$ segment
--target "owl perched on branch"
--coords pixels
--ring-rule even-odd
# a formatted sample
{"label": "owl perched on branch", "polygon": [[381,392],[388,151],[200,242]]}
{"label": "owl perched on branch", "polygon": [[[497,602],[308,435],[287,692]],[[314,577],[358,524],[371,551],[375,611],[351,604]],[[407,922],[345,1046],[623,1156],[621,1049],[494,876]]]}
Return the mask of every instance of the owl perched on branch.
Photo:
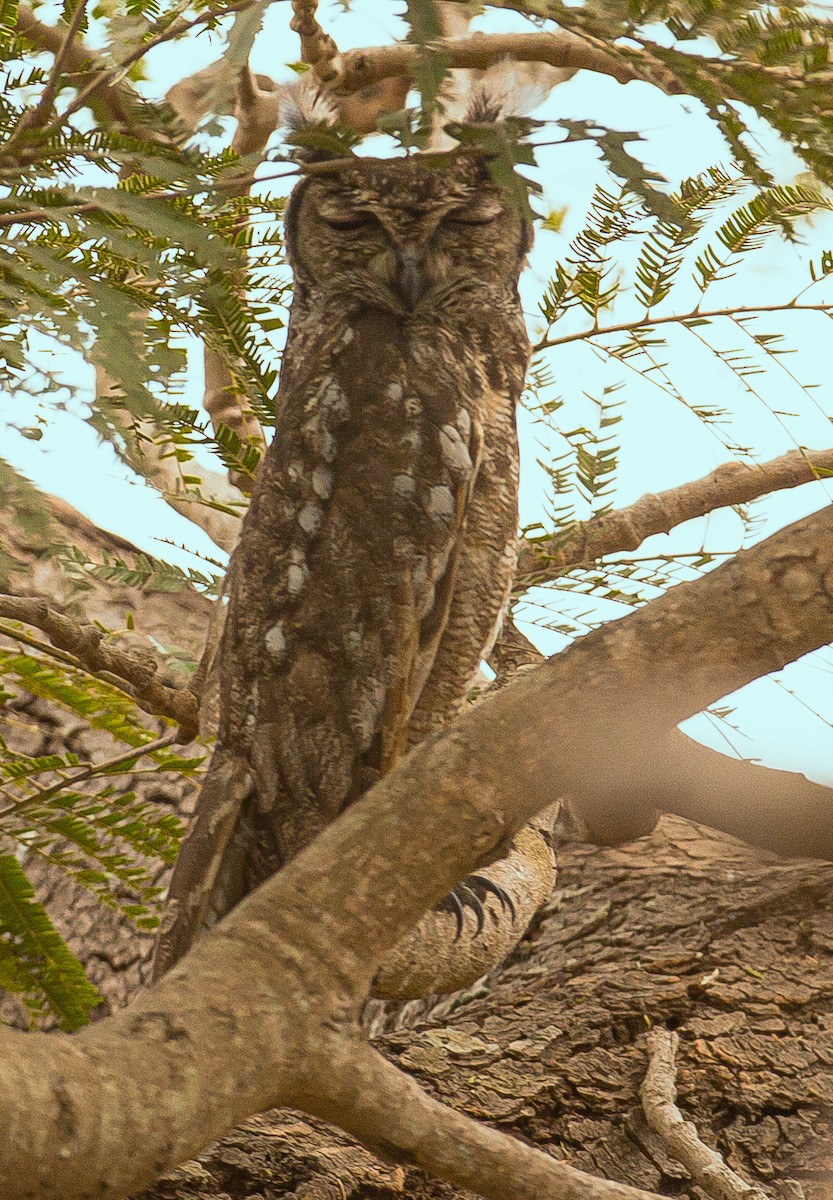
{"label": "owl perched on branch", "polygon": [[[508,597],[516,556],[518,460],[515,413],[530,352],[516,284],[531,241],[530,222],[494,181],[484,158],[451,154],[442,160],[352,158],[316,163],[293,191],[286,214],[286,246],[296,282],[272,443],[263,460],[232,567],[228,617],[219,655],[221,721],[218,748],[171,883],[169,908],[157,954],[157,975],[181,957],[201,927],[215,923],[250,890],[294,855],[409,749],[451,717],[496,634]],[[449,901],[461,918],[461,904],[471,904],[481,922],[484,888],[503,895],[486,877],[474,876]]]}

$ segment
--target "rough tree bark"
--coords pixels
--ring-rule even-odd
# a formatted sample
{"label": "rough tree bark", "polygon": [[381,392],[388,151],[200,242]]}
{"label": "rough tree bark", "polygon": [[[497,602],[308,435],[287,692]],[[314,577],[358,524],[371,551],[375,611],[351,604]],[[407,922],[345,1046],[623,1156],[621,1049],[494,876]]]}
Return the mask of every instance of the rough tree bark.
{"label": "rough tree bark", "polygon": [[[833,866],[805,861],[782,862],[700,826],[665,817],[651,836],[612,850],[574,844],[560,848],[560,883],[532,936],[486,984],[419,1017],[413,1028],[393,1017],[375,1044],[440,1098],[587,1170],[675,1196],[704,1197],[647,1123],[638,1096],[648,1063],[647,1034],[658,1025],[679,1031],[678,1104],[700,1134],[746,1180],[785,1200],[829,1197],[833,1042]],[[384,1163],[332,1129],[285,1110],[257,1117],[142,1195],[142,1200],[312,1200],[348,1197],[352,1200],[471,1200],[471,1194],[427,1178],[417,1170]]]}

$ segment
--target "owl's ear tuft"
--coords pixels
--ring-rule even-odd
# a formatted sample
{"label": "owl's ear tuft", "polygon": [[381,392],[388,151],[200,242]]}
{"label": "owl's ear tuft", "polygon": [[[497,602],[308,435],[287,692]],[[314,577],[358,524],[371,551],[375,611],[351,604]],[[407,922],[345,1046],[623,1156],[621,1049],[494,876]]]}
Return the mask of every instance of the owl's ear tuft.
{"label": "owl's ear tuft", "polygon": [[498,122],[512,117],[525,116],[545,100],[556,85],[573,75],[575,71],[552,67],[541,63],[519,62],[509,59],[505,59],[484,71],[470,91],[464,121],[472,123],[487,123]]}
{"label": "owl's ear tuft", "polygon": [[278,107],[280,124],[287,130],[285,141],[295,148],[294,159],[307,163],[342,157],[349,154],[360,138],[344,126],[335,99],[310,75],[306,75],[299,82],[282,87]]}
{"label": "owl's ear tuft", "polygon": [[293,133],[298,132],[314,127],[332,127],[338,122],[338,111],[332,98],[309,73],[304,75],[297,81],[280,88],[279,111],[280,124]]}

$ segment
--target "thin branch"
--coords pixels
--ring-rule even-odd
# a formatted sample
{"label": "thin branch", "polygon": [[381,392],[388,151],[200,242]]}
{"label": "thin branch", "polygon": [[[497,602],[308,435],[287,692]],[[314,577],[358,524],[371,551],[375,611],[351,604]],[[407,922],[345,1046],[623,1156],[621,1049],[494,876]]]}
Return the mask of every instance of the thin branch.
{"label": "thin branch", "polygon": [[[77,657],[46,642],[29,634],[21,628],[0,621],[0,634],[23,645],[27,646],[76,670],[92,674]],[[102,672],[100,677],[115,688],[121,691],[132,699],[136,699],[132,685],[115,675]],[[166,715],[156,713],[152,715]]]}
{"label": "thin branch", "polygon": [[639,321],[629,321],[601,327],[595,326],[589,329],[553,338],[546,337],[533,346],[533,353],[579,341],[588,340],[610,334],[630,332],[637,329],[652,329],[656,326],[706,320],[721,317],[735,318],[739,316],[791,312],[821,312],[827,314],[833,313],[833,303],[801,304],[782,303],[771,305],[746,305],[707,310],[696,308],[684,314],[671,314],[658,317],[647,316]]}
{"label": "thin branch", "polygon": [[565,534],[540,543],[527,541],[520,547],[517,580],[525,586],[556,577],[571,567],[595,562],[609,554],[637,549],[648,537],[669,531],[684,522],[732,505],[744,504],[764,495],[833,476],[833,449],[815,451],[799,449],[762,464],[751,465],[741,462],[726,462],[704,477],[658,494],[647,494],[630,506],[577,524]]}
{"label": "thin branch", "polygon": [[[586,36],[561,31],[556,33],[489,35],[480,34],[466,38],[437,40],[437,49],[442,52],[448,68],[483,69],[507,57],[520,61],[545,63],[558,68],[591,70],[609,75],[623,83],[635,80],[652,82],[670,94],[679,94],[685,89],[662,63],[642,52],[619,50],[614,53]],[[339,55],[334,42],[320,29],[314,16],[316,4],[296,0],[296,22],[306,49],[318,77],[336,92],[352,93],[391,77],[409,77],[421,52],[420,46],[404,44],[368,48]],[[178,18],[123,58],[118,66],[99,72],[65,109],[55,128],[69,116],[87,103],[98,89],[122,79],[127,68],[157,46],[216,18],[218,12],[209,8],[190,20]],[[256,0],[239,0],[223,7],[223,16],[246,11]]]}
{"label": "thin branch", "polygon": [[648,1034],[649,1063],[640,1092],[644,1114],[649,1126],[663,1141],[669,1154],[687,1169],[695,1183],[714,1200],[768,1200],[766,1192],[747,1183],[728,1166],[720,1155],[702,1142],[694,1124],[685,1120],[677,1105],[675,1056],[679,1043],[678,1034],[657,1027]]}
{"label": "thin branch", "polygon": [[0,228],[6,228],[16,225],[25,226],[32,223],[49,222],[58,222],[70,217],[81,215],[90,212],[101,212],[100,206],[93,203],[81,203],[72,205],[65,205],[53,208],[39,209],[34,208],[29,210],[0,214]]}
{"label": "thin branch", "polygon": [[185,34],[220,17],[242,12],[252,7],[259,0],[233,0],[219,9],[209,8],[190,19],[179,17],[128,54],[115,66],[106,66],[96,74],[67,107],[53,127],[56,132],[65,120],[76,111],[89,103],[92,96],[103,87],[109,87],[122,81],[130,67],[159,45]]}
{"label": "thin branch", "polygon": [[62,74],[69,58],[71,49],[85,16],[87,0],[76,0],[76,4],[70,21],[64,33],[63,40],[56,50],[49,76],[36,105],[25,113],[19,127],[11,135],[9,142],[14,141],[20,132],[26,131],[42,127],[49,120],[56,95],[60,85]]}
{"label": "thin branch", "polygon": [[[35,46],[53,54],[63,53],[63,66],[80,77],[74,81],[76,85],[83,85],[85,76],[92,76],[96,73],[109,70],[106,60],[96,51],[86,46],[74,37],[70,40],[66,39],[64,29],[43,23],[37,18],[29,5],[21,4],[18,11],[17,31]],[[137,102],[137,97],[130,86],[121,81],[117,83],[110,81],[104,88],[100,101],[110,122],[119,125],[129,125],[129,111]]]}
{"label": "thin branch", "polygon": [[126,766],[143,757],[165,748],[180,740],[177,731],[171,731],[156,739],[106,760],[91,764],[73,776],[64,778],[44,790],[30,783],[36,790],[34,795],[27,797],[0,810],[0,820],[15,816],[37,804],[44,803],[65,790],[99,775],[116,773],[116,768]]}
{"label": "thin branch", "polygon": [[0,617],[30,625],[43,631],[57,647],[72,654],[87,672],[94,675],[106,672],[126,681],[132,688],[131,694],[141,708],[154,715],[159,715],[178,722],[179,728],[173,739],[187,743],[196,735],[198,720],[197,700],[190,691],[165,685],[155,678],[159,665],[150,656],[127,650],[119,650],[106,644],[104,632],[95,625],[81,625],[39,601],[0,594]]}

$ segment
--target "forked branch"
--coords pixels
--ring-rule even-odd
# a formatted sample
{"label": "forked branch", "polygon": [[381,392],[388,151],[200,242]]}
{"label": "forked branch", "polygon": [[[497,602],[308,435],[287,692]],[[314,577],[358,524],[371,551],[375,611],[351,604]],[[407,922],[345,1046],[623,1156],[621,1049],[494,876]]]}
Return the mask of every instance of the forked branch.
{"label": "forked branch", "polygon": [[[107,70],[106,60],[96,51],[84,45],[77,36],[67,37],[67,29],[46,24],[37,17],[29,5],[21,4],[18,10],[17,30],[20,34],[39,48],[61,57],[63,69],[74,73],[73,84],[77,87],[84,87],[96,74]],[[103,85],[98,101],[104,117],[109,123],[119,126],[126,126],[129,122],[130,109],[136,104],[136,96],[131,87],[123,82],[110,81]]]}

